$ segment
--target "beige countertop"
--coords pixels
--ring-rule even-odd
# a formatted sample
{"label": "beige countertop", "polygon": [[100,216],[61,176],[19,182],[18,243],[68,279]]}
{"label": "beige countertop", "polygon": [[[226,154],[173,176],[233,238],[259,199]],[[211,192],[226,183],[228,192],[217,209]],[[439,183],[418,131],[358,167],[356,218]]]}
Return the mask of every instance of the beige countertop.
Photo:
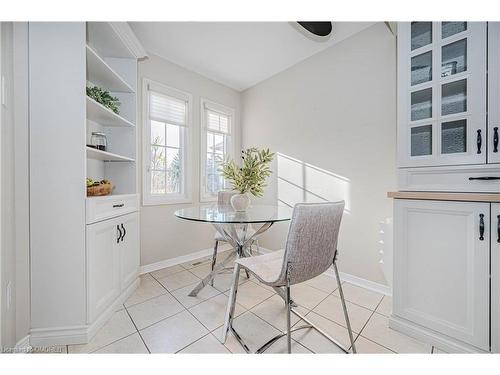
{"label": "beige countertop", "polygon": [[431,200],[454,201],[464,201],[487,202],[500,202],[500,193],[474,193],[440,192],[387,192],[387,198],[402,199]]}

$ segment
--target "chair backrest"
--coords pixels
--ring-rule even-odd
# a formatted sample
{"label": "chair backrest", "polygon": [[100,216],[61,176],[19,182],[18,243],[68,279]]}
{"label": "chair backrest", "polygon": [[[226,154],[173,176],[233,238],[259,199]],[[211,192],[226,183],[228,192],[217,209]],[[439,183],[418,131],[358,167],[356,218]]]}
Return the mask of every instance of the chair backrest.
{"label": "chair backrest", "polygon": [[225,206],[230,205],[230,201],[232,196],[238,193],[228,190],[221,190],[223,191],[218,191],[218,205],[223,206]]}
{"label": "chair backrest", "polygon": [[336,255],[339,231],[345,203],[341,201],[339,202],[315,203],[309,204],[305,203],[301,204],[297,204],[294,208],[287,239],[285,250],[284,262],[280,278],[286,282],[286,270],[288,265],[290,284],[296,284],[313,278],[325,272],[332,264]]}

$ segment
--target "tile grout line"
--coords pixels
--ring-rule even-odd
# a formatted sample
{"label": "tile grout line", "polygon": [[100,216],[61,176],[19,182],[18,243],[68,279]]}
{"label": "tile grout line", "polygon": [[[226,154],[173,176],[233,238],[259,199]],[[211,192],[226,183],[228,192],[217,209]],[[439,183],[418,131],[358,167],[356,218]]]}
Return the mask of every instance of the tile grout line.
{"label": "tile grout line", "polygon": [[[178,314],[179,314],[185,310],[186,311],[204,328],[207,329],[209,335],[212,331],[202,323],[192,312],[188,309],[173,295],[167,290],[167,294],[168,292],[177,302],[181,304],[182,307],[184,307],[184,310],[176,314],[172,315],[174,316]],[[207,335],[205,335],[201,337],[192,342],[185,347],[179,350],[182,350],[188,346],[192,345],[194,343],[200,339],[206,336]],[[220,293],[210,298],[213,298],[223,293]],[[164,320],[170,318],[170,317],[166,318],[161,320]],[[160,283],[162,287],[166,288]],[[153,324],[157,324],[159,322],[157,322]],[[204,301],[201,302],[204,302],[208,300],[208,299]],[[153,274],[151,276],[154,278]]]}
{"label": "tile grout line", "polygon": [[133,324],[136,329],[136,330],[139,335],[149,354],[151,354],[151,352],[145,341],[142,336],[136,324],[128,310],[124,305],[124,307],[126,312]]}

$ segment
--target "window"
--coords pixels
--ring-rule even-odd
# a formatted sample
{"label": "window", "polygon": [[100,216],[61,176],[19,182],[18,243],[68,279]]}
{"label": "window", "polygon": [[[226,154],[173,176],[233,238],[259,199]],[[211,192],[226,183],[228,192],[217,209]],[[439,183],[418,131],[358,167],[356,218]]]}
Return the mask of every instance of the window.
{"label": "window", "polygon": [[200,199],[204,201],[216,200],[217,192],[226,188],[226,182],[219,171],[220,163],[224,160],[233,156],[231,140],[234,114],[234,110],[230,108],[202,99],[201,103],[202,117],[202,123],[201,152],[202,157],[201,164],[201,195]]}
{"label": "window", "polygon": [[144,80],[144,123],[143,150],[145,166],[143,180],[143,204],[182,203],[188,202],[190,193],[188,183],[188,136],[190,120],[190,112],[191,95],[150,81]]}

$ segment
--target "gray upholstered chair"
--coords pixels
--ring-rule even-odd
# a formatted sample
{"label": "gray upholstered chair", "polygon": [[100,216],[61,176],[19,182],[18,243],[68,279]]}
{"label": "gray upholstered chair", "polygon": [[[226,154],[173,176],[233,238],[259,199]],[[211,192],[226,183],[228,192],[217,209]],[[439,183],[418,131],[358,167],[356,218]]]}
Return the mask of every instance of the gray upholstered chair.
{"label": "gray upholstered chair", "polygon": [[[226,206],[230,206],[231,197],[238,193],[231,191],[227,190],[223,190],[218,192],[218,197],[217,204],[222,207]],[[222,234],[216,231],[214,238],[214,243],[212,259],[211,266],[211,270],[213,271],[216,263],[218,251],[219,243],[226,241]],[[250,248],[251,253],[253,245],[255,245],[257,249],[257,252],[259,252],[259,247],[258,240],[256,239],[251,242]],[[253,228],[249,227],[247,236],[252,236],[255,232]],[[237,230],[239,236],[241,236],[242,228]],[[209,282],[213,286],[214,281],[213,279]],[[246,272],[248,278],[249,277],[248,272]]]}
{"label": "gray upholstered chair", "polygon": [[[311,279],[323,273],[333,265],[351,344],[352,352],[356,352],[351,328],[343,292],[336,263],[338,235],[345,202],[341,202],[310,204],[297,204],[294,209],[288,234],[285,250],[278,251],[263,255],[238,259],[235,264],[222,339],[225,341],[229,329],[248,353],[250,351],[232,325],[237,293],[239,273],[241,267],[251,272],[262,283],[269,286],[283,288],[285,297],[287,330],[269,341],[256,351],[262,353],[281,337],[287,336],[288,353],[291,353],[291,333],[297,330],[307,328],[314,328],[346,353],[350,352],[348,348],[344,348],[339,342],[317,327],[293,308],[290,292],[291,286]],[[295,314],[308,324],[291,329],[291,313]]]}

